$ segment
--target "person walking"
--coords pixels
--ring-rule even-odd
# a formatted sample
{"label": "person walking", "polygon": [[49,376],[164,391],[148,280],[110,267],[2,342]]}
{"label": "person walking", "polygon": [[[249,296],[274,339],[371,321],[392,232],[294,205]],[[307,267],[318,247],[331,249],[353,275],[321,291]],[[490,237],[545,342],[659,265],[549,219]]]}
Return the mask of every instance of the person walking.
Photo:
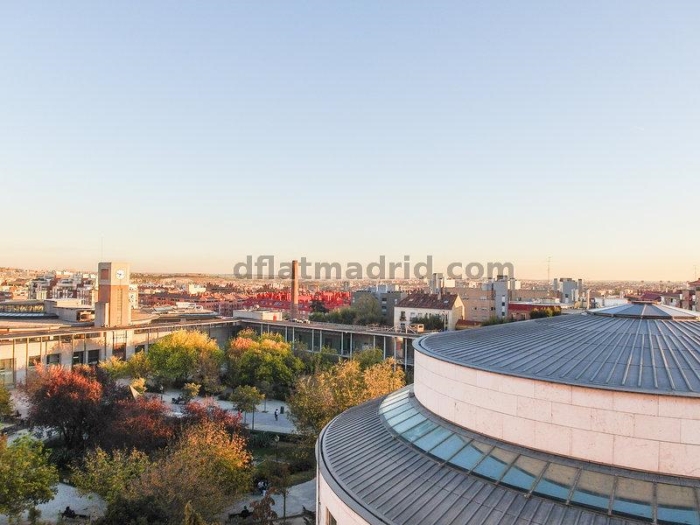
{"label": "person walking", "polygon": [[278,419],[278,409],[275,409],[274,414],[275,421],[279,420]]}

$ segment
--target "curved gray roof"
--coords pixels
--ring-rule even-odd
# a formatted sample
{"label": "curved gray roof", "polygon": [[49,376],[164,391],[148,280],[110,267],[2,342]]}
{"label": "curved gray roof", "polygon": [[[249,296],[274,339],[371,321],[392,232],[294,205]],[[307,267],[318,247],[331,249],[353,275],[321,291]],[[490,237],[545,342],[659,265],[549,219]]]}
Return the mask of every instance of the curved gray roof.
{"label": "curved gray roof", "polygon": [[[679,319],[677,309],[667,307],[655,309],[649,315],[665,311],[675,317],[647,318],[642,311],[632,318],[629,308],[641,305],[626,305],[596,311],[591,314],[565,315],[551,318],[510,323],[465,331],[433,334],[416,340],[413,345],[418,352],[468,367],[539,380],[606,389],[685,396],[700,396],[700,322],[694,316],[695,312],[679,311],[691,314],[691,319]],[[619,307],[623,315],[616,315]]]}
{"label": "curved gray roof", "polygon": [[479,524],[528,525],[532,524],[627,525],[644,523],[638,520],[611,516],[521,492],[480,478],[452,466],[414,447],[391,432],[378,412],[381,398],[346,411],[331,422],[322,432],[317,445],[318,462],[321,473],[336,495],[367,522],[373,525],[472,525]]}
{"label": "curved gray roof", "polygon": [[691,311],[683,309],[651,302],[639,301],[634,301],[624,305],[589,310],[589,314],[613,317],[618,317],[648,319],[698,319],[698,312]]}

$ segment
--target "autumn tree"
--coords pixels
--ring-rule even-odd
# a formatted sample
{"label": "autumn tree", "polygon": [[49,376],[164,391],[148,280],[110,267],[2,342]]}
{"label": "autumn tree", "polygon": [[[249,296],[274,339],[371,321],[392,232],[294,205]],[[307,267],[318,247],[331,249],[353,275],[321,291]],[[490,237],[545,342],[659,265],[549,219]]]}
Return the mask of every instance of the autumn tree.
{"label": "autumn tree", "polygon": [[387,394],[405,385],[405,377],[402,369],[396,366],[396,362],[391,358],[363,369],[358,360],[350,360],[339,363],[327,371],[319,372],[299,379],[289,400],[290,416],[299,430],[303,433],[317,436],[325,425],[334,417],[349,408],[379,396]]}
{"label": "autumn tree", "polygon": [[238,435],[231,436],[224,428],[211,422],[206,422],[201,425],[189,427],[176,443],[166,449],[165,453],[132,485],[133,495],[152,495],[161,507],[166,510],[171,523],[180,523],[184,518],[184,510],[187,503],[205,520],[211,521],[236,498],[246,491],[251,484],[250,469],[251,456],[246,449],[245,440]]}
{"label": "autumn tree", "polygon": [[222,408],[214,400],[205,400],[201,402],[191,402],[184,406],[182,416],[179,420],[183,429],[193,426],[200,426],[207,422],[212,423],[223,428],[230,434],[238,433],[241,429],[241,418],[240,416]]}
{"label": "autumn tree", "polygon": [[185,508],[189,502],[193,511],[200,515],[203,520],[212,521],[236,498],[245,492],[251,485],[250,467],[251,457],[246,448],[245,440],[239,435],[231,435],[224,425],[203,418],[198,425],[187,425],[180,436],[161,452],[150,458],[138,451],[117,451],[109,452],[98,450],[88,453],[81,471],[74,475],[77,484],[83,490],[94,490],[108,501],[107,523],[119,523],[118,518],[124,519],[121,523],[140,523],[137,510],[144,508],[146,501],[154,511],[151,520],[144,523],[182,523],[185,517]]}
{"label": "autumn tree", "polygon": [[36,379],[26,388],[30,404],[29,415],[34,424],[54,428],[58,430],[66,447],[70,449],[82,448],[104,421],[104,414],[106,405],[103,401],[103,384],[99,382],[91,368],[85,366],[75,367],[71,370],[58,366],[46,366],[38,365],[36,369]]}
{"label": "autumn tree", "polygon": [[167,383],[182,383],[189,381],[202,385],[206,391],[214,391],[218,387],[220,370],[224,354],[215,341],[202,332],[180,330],[162,338],[150,346],[147,357],[151,372],[157,381]]}
{"label": "autumn tree", "polygon": [[173,439],[175,430],[173,423],[168,413],[168,407],[158,398],[139,397],[135,399],[128,398],[117,401],[113,411],[112,417],[104,422],[95,438],[94,443],[108,451],[119,449],[136,449],[147,453],[151,453],[164,447]]}
{"label": "autumn tree", "polygon": [[269,490],[261,499],[252,503],[252,517],[255,523],[261,525],[270,525],[274,524],[274,520],[279,516],[277,514],[273,509],[275,502]]}
{"label": "autumn tree", "polygon": [[0,436],[0,513],[16,518],[27,510],[33,510],[39,504],[51,500],[54,496],[59,479],[57,469],[48,463],[48,455],[40,441],[25,436],[18,439],[8,446],[6,436]]}
{"label": "autumn tree", "polygon": [[256,408],[259,403],[263,401],[264,397],[262,393],[257,388],[249,386],[238,386],[231,395],[230,398],[237,410],[247,413],[252,412],[253,414],[253,428],[254,426],[254,417]]}

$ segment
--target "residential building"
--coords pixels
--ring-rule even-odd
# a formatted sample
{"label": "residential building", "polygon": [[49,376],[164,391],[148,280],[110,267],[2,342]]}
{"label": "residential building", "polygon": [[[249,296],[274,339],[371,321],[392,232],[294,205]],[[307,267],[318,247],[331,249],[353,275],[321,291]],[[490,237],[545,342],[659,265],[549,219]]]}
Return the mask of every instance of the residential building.
{"label": "residential building", "polygon": [[436,316],[443,319],[445,330],[455,330],[456,322],[464,318],[464,305],[459,295],[455,294],[433,294],[415,293],[408,295],[402,299],[395,305],[394,312],[394,327],[401,330],[408,330],[412,324],[416,323],[418,319],[426,317]]}

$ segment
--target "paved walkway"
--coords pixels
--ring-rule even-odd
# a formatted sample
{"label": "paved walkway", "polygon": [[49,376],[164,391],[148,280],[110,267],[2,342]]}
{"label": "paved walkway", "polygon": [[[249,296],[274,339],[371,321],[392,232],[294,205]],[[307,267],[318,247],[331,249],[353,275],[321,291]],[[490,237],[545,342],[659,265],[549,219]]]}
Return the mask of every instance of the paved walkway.
{"label": "paved walkway", "polygon": [[[309,510],[315,510],[316,494],[316,478],[304,483],[290,487],[286,503],[286,514],[289,515],[301,514],[304,507]],[[257,494],[245,497],[239,502],[227,509],[221,519],[223,520],[227,518],[229,514],[238,513],[243,509],[244,505],[250,510],[252,510],[252,503],[261,499],[261,495]],[[275,502],[273,509],[279,517],[283,517],[283,497],[276,493],[272,498]]]}
{"label": "paved walkway", "polygon": [[[288,418],[289,409],[286,403],[279,400],[270,399],[258,405],[254,417],[254,429],[253,426],[253,413],[243,414],[245,423],[253,430],[257,430],[281,433],[294,433],[295,429],[294,424]],[[170,389],[163,392],[163,400],[171,409],[173,413],[182,413],[183,405],[172,404],[172,400],[180,396],[182,391],[174,389]],[[236,411],[232,402],[220,400],[215,396],[205,398],[197,396],[194,401],[206,403],[212,402],[217,404],[222,408],[234,412]],[[278,410],[278,417],[275,421],[274,410]],[[159,394],[147,394],[150,396],[159,396]]]}
{"label": "paved walkway", "polygon": [[[84,496],[77,493],[77,489],[67,484],[59,483],[57,487],[57,493],[53,500],[38,506],[41,513],[41,522],[56,523],[61,512],[65,510],[66,506],[70,506],[76,513],[96,517],[102,516],[106,509],[106,505],[99,496],[93,495]],[[9,525],[8,517],[4,515],[0,515],[0,525]],[[24,517],[26,520],[26,513]]]}

